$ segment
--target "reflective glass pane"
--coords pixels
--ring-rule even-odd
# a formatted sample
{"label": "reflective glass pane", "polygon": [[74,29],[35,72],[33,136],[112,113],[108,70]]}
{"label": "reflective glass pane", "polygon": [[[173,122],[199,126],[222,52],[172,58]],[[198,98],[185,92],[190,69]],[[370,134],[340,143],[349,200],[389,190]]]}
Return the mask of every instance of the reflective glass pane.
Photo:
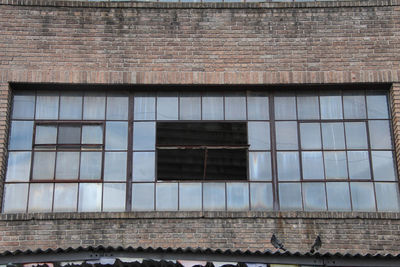
{"label": "reflective glass pane", "polygon": [[14,181],[29,181],[30,174],[31,160],[31,152],[9,152],[8,155],[7,169],[6,180],[7,182]]}
{"label": "reflective glass pane", "polygon": [[342,101],[341,96],[337,94],[339,93],[334,92],[331,94],[327,93],[325,96],[325,94],[320,96],[321,120],[322,119],[343,119],[342,108]]}
{"label": "reflective glass pane", "polygon": [[326,210],[326,200],[325,187],[324,183],[303,183],[303,194],[304,206],[304,210],[311,211],[319,211]]}
{"label": "reflective glass pane", "polygon": [[348,161],[349,173],[350,179],[369,179],[371,178],[370,171],[369,156],[367,151],[348,151]]}
{"label": "reflective glass pane", "polygon": [[134,119],[137,120],[154,120],[155,118],[155,94],[153,93],[137,93],[135,94],[134,105]]}
{"label": "reflective glass pane", "polygon": [[296,99],[294,95],[294,93],[288,93],[286,94],[279,94],[274,97],[275,117],[276,120],[296,120],[297,116],[296,115]]}
{"label": "reflective glass pane", "polygon": [[311,94],[298,94],[297,99],[298,119],[302,120],[311,119],[318,119],[320,118],[319,113],[319,107],[318,96],[310,93]]}
{"label": "reflective glass pane", "polygon": [[353,210],[354,211],[375,211],[375,201],[373,188],[373,184],[369,182],[352,182],[354,183],[350,183],[352,200]]}
{"label": "reflective glass pane", "polygon": [[[81,180],[90,179],[100,179],[101,177],[102,156],[102,152],[81,152],[80,174],[80,178]],[[105,162],[105,166],[106,164],[108,162]]]}
{"label": "reflective glass pane", "polygon": [[248,92],[247,102],[248,110],[248,119],[251,120],[269,120],[269,102],[268,94],[264,92],[255,92],[249,91],[251,92]]}
{"label": "reflective glass pane", "polygon": [[29,184],[26,183],[22,184],[5,184],[4,187],[4,193],[3,212],[6,213],[25,213],[26,211],[27,206],[28,190],[28,185]]}
{"label": "reflective glass pane", "polygon": [[103,211],[125,211],[126,185],[125,183],[104,183],[103,207]]}
{"label": "reflective glass pane", "polygon": [[32,148],[33,121],[13,121],[12,120],[11,125],[9,144],[9,149],[12,150],[31,150]]}
{"label": "reflective glass pane", "polygon": [[378,211],[383,211],[398,212],[399,210],[399,192],[398,183],[375,183],[376,197],[378,209]]}
{"label": "reflective glass pane", "polygon": [[178,118],[178,94],[174,92],[159,92],[157,98],[157,120],[177,120]]}
{"label": "reflective glass pane", "polygon": [[328,183],[326,184],[327,188],[328,208],[329,211],[350,211],[351,209],[349,187],[348,183],[344,182],[331,182],[333,183]]}
{"label": "reflective glass pane", "polygon": [[78,211],[81,212],[96,212],[101,211],[102,188],[102,183],[80,183],[79,186],[79,192]]}
{"label": "reflective glass pane", "polygon": [[176,211],[178,208],[178,183],[157,183],[156,186],[156,210],[161,211]]}
{"label": "reflective glass pane", "polygon": [[227,210],[237,211],[244,210],[248,210],[249,208],[249,187],[248,183],[227,183]]}
{"label": "reflective glass pane", "polygon": [[60,183],[59,184],[55,184],[54,203],[54,212],[72,212],[76,211],[77,207],[78,188],[78,184],[76,183],[70,183],[66,184]]}
{"label": "reflective glass pane", "polygon": [[279,192],[280,210],[302,210],[302,203],[301,188],[301,184],[299,183],[280,183],[279,186]]}
{"label": "reflective glass pane", "polygon": [[372,162],[373,168],[374,180],[387,181],[394,181],[396,176],[395,173],[395,167],[394,162],[393,155],[392,151],[372,151]]}
{"label": "reflective glass pane", "polygon": [[376,94],[372,92],[367,94],[367,108],[368,118],[371,119],[385,119],[389,118],[388,105],[387,98],[386,94]]}
{"label": "reflective glass pane", "polygon": [[225,120],[246,120],[246,99],[245,94],[241,93],[227,93],[225,97]]}
{"label": "reflective glass pane", "polygon": [[101,92],[86,92],[84,97],[83,118],[85,120],[104,120],[105,116],[105,106],[106,100],[105,93]]}
{"label": "reflective glass pane", "polygon": [[298,148],[297,124],[297,122],[290,122],[284,121],[286,122],[277,122],[275,123],[276,131],[276,145],[278,150],[297,150]]}
{"label": "reflective glass pane", "polygon": [[56,167],[56,179],[76,179],[78,178],[79,168],[79,159],[80,153],[78,152],[57,152]]}
{"label": "reflective glass pane", "polygon": [[322,127],[323,147],[325,149],[345,149],[344,127],[342,123],[322,123]]}
{"label": "reflective glass pane", "polygon": [[344,108],[344,118],[347,119],[364,119],[366,118],[366,114],[365,97],[363,90],[362,92],[344,92],[343,100]]}
{"label": "reflective glass pane", "polygon": [[34,91],[23,91],[21,92],[15,91],[13,98],[12,113],[11,119],[33,119],[34,117],[35,103],[35,95]]}
{"label": "reflective glass pane", "polygon": [[180,111],[179,119],[182,120],[200,120],[201,118],[201,97],[200,93],[184,92],[183,92],[180,97],[180,104],[179,113]]}
{"label": "reflective glass pane", "polygon": [[62,120],[81,120],[82,118],[82,99],[83,101],[82,93],[78,92],[62,92],[60,98],[60,111],[59,118]]}
{"label": "reflective glass pane", "polygon": [[154,184],[152,183],[143,183],[135,184],[136,183],[132,184],[132,210],[135,211],[149,211],[154,210]]}
{"label": "reflective glass pane", "polygon": [[136,150],[154,150],[155,148],[155,132],[156,134],[155,126],[155,122],[134,122],[133,139],[133,149]]}
{"label": "reflective glass pane", "polygon": [[203,186],[203,205],[204,210],[225,210],[225,183],[204,183]]}
{"label": "reflective glass pane", "polygon": [[250,176],[250,180],[257,181],[269,181],[272,179],[271,168],[271,157],[270,152],[249,152],[249,162]]}
{"label": "reflective glass pane", "polygon": [[270,148],[270,130],[269,123],[267,122],[248,122],[248,138],[250,146],[249,150],[269,150]]}
{"label": "reflective glass pane", "polygon": [[346,152],[342,151],[338,152],[324,152],[325,173],[327,179],[347,179],[348,177],[347,167]]}
{"label": "reflective glass pane", "polygon": [[366,126],[364,122],[346,122],[345,125],[346,140],[347,148],[350,149],[363,149],[368,148],[366,129]]}
{"label": "reflective glass pane", "polygon": [[250,192],[251,210],[259,211],[264,210],[272,210],[273,208],[273,202],[272,185],[269,183],[251,183],[250,186]]}
{"label": "reflective glass pane", "polygon": [[125,94],[116,94],[112,93],[114,94],[108,94],[107,99],[107,106],[106,119],[109,120],[127,120],[128,118],[128,113],[129,97]]}
{"label": "reflective glass pane", "polygon": [[373,149],[391,149],[392,147],[391,135],[390,132],[391,132],[389,122],[388,120],[383,120],[381,121],[369,121],[368,123],[370,139],[371,147]]}
{"label": "reflective glass pane", "polygon": [[133,155],[133,181],[154,181],[155,177],[155,153],[153,152],[134,152]]}
{"label": "reflective glass pane", "polygon": [[202,209],[202,184],[200,183],[180,183],[179,186],[179,210],[192,211],[198,211]]}
{"label": "reflective glass pane", "polygon": [[37,125],[36,127],[35,140],[35,144],[56,144],[57,142],[57,125]]}
{"label": "reflective glass pane", "polygon": [[299,153],[297,152],[278,152],[277,155],[278,177],[279,181],[293,181],[300,180],[299,159]]}
{"label": "reflective glass pane", "polygon": [[324,172],[323,163],[322,152],[302,152],[303,179],[324,179]]}
{"label": "reflective glass pane", "polygon": [[36,107],[36,119],[58,119],[58,115],[59,99],[58,92],[52,92],[39,91],[37,92]]}
{"label": "reflective glass pane", "polygon": [[202,119],[205,120],[223,120],[224,118],[224,104],[223,94],[221,93],[207,92],[203,94],[202,101]]}
{"label": "reflective glass pane", "polygon": [[128,123],[126,122],[107,122],[106,125],[106,130],[105,149],[108,150],[125,150],[127,149],[128,127]]}
{"label": "reflective glass pane", "polygon": [[34,183],[35,184],[30,184],[29,199],[28,208],[28,212],[49,212],[52,210],[53,188],[53,183],[38,184]]}
{"label": "reflective glass pane", "polygon": [[80,125],[60,125],[58,131],[59,131],[58,136],[58,143],[61,144],[80,144],[81,136],[81,129]]}
{"label": "reflective glass pane", "polygon": [[82,125],[82,144],[103,144],[103,125]]}
{"label": "reflective glass pane", "polygon": [[55,152],[35,152],[34,154],[32,178],[35,179],[39,180],[46,179],[52,179],[54,178],[55,158]]}
{"label": "reflective glass pane", "polygon": [[300,127],[301,147],[303,149],[321,149],[321,133],[320,124],[318,123],[300,123]]}
{"label": "reflective glass pane", "polygon": [[104,180],[107,181],[125,181],[126,179],[127,156],[127,152],[106,152],[105,154],[104,169]]}

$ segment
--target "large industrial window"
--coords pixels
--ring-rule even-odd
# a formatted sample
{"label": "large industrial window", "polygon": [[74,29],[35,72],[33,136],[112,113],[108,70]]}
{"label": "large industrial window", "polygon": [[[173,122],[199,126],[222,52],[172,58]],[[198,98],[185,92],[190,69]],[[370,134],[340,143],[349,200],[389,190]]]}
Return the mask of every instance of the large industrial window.
{"label": "large industrial window", "polygon": [[8,148],[8,164],[6,173],[3,212],[145,211],[156,210],[224,210],[399,211],[399,188],[394,153],[387,91],[372,88],[367,90],[329,89],[310,91],[303,88],[295,90],[270,89],[239,91],[118,91],[120,90],[80,90],[14,90]]}

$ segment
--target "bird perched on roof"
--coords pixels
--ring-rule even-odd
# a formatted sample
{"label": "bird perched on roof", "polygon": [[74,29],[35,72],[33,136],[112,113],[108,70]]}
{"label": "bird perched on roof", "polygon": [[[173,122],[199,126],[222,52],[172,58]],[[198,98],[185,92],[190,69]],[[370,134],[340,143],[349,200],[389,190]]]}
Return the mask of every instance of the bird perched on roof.
{"label": "bird perched on roof", "polygon": [[313,253],[316,251],[317,251],[321,248],[322,244],[322,242],[320,236],[318,235],[315,240],[314,243],[311,248],[310,252]]}
{"label": "bird perched on roof", "polygon": [[281,250],[286,251],[286,249],[285,249],[283,244],[275,235],[274,233],[271,238],[271,244],[277,249],[283,249]]}

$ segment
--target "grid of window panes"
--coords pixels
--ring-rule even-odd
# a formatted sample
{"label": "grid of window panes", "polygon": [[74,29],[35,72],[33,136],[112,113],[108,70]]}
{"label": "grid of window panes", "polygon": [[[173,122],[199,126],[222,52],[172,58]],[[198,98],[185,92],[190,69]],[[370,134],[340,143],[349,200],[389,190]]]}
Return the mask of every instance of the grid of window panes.
{"label": "grid of window panes", "polygon": [[[387,92],[362,90],[310,91],[230,91],[174,92],[168,91],[150,92],[84,91],[15,91],[11,121],[7,172],[6,177],[3,212],[91,211],[212,210],[292,210],[399,211],[397,172],[394,161]],[[187,179],[162,181],[156,179],[157,170],[156,125],[160,122],[234,121],[247,123],[248,145],[248,180],[218,180],[199,181]]]}

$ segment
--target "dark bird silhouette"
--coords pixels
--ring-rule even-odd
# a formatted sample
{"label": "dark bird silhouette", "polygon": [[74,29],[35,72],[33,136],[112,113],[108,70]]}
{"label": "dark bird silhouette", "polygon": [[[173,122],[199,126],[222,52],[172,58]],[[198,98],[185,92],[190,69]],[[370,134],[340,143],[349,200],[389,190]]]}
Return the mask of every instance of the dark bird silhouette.
{"label": "dark bird silhouette", "polygon": [[318,235],[314,242],[314,243],[311,248],[310,252],[313,253],[316,251],[317,251],[321,248],[322,244],[322,242],[320,236]]}
{"label": "dark bird silhouette", "polygon": [[285,249],[283,244],[275,235],[274,233],[271,238],[271,244],[277,249],[283,249],[281,250],[286,251],[286,249]]}

